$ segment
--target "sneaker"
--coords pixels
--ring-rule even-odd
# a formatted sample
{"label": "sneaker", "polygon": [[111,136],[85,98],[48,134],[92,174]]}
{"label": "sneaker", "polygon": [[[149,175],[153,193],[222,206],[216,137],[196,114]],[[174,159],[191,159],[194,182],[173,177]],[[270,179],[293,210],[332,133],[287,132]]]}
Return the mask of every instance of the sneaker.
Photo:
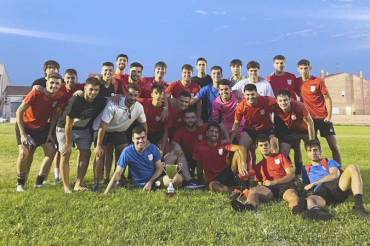
{"label": "sneaker", "polygon": [[60,177],[56,177],[54,181],[55,185],[59,185],[57,184],[61,183],[61,178]]}
{"label": "sneaker", "polygon": [[99,192],[100,190],[99,184],[94,184],[94,185],[92,189],[93,192]]}
{"label": "sneaker", "polygon": [[231,201],[231,205],[234,210],[238,212],[241,212],[249,210],[250,211],[255,211],[258,209],[252,205],[248,203],[247,203],[246,199],[242,196],[237,197],[239,198],[233,199]]}
{"label": "sneaker", "polygon": [[204,184],[198,183],[191,179],[192,180],[185,181],[183,185],[184,188],[187,189],[192,189],[190,190],[198,189],[202,189],[206,188],[206,185]]}
{"label": "sneaker", "polygon": [[16,188],[16,191],[19,192],[24,192],[25,191],[24,186],[25,185],[21,185],[19,183]]}
{"label": "sneaker", "polygon": [[364,206],[360,207],[354,207],[353,210],[357,217],[360,218],[368,218],[370,217],[370,213],[366,210]]}
{"label": "sneaker", "polygon": [[35,184],[35,188],[41,188],[45,185],[42,183],[40,184]]}
{"label": "sneaker", "polygon": [[306,211],[306,213],[302,216],[306,219],[315,220],[321,220],[325,221],[333,219],[333,215],[328,212],[325,210],[319,207],[315,207]]}

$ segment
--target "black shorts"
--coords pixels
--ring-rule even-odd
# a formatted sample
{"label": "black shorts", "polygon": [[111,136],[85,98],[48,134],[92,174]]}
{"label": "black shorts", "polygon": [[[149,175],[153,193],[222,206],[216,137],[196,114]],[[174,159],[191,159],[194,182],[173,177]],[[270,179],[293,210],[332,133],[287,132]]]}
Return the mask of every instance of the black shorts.
{"label": "black shorts", "polygon": [[342,191],[339,186],[339,181],[340,177],[338,177],[338,178],[332,181],[323,183],[314,191],[310,194],[320,196],[329,204],[335,204],[339,203],[344,202],[347,198],[352,192],[350,190],[348,191]]}
{"label": "black shorts", "polygon": [[231,187],[237,186],[238,185],[237,178],[233,172],[232,171],[230,167],[229,167],[225,169],[216,177],[217,178],[213,181],[217,181],[224,185]]}
{"label": "black shorts", "polygon": [[315,128],[315,133],[317,134],[318,129],[320,132],[320,136],[322,137],[326,137],[332,135],[336,135],[335,132],[334,127],[332,122],[326,122],[322,119],[313,119]]}
{"label": "black shorts", "polygon": [[[48,124],[41,130],[37,131],[24,127],[26,134],[31,136],[30,137],[32,138],[35,145],[35,147],[45,144],[47,139],[50,127],[50,125]],[[19,124],[15,124],[15,128],[17,145],[20,145],[21,143],[21,138],[20,131],[18,125]]]}
{"label": "black shorts", "polygon": [[270,189],[273,194],[273,197],[276,199],[281,199],[283,198],[283,194],[289,189],[293,189],[297,190],[297,187],[294,182],[289,182],[289,183],[273,185],[274,186],[264,186],[269,189]]}
{"label": "black shorts", "polygon": [[274,134],[274,129],[272,128],[270,129],[257,131],[252,129],[245,128],[243,131],[245,131],[249,136],[252,140],[254,143],[256,140],[257,136],[263,134],[261,135],[265,135],[269,136]]}
{"label": "black shorts", "polygon": [[292,131],[288,134],[286,134],[278,137],[280,143],[286,143],[292,146],[301,141],[299,140],[303,140],[306,143],[309,139],[308,134],[306,133],[294,132]]}
{"label": "black shorts", "polygon": [[160,130],[162,131],[154,132],[149,132],[148,135],[148,139],[151,143],[156,145],[160,144],[160,143],[162,139],[164,134],[164,130]]}
{"label": "black shorts", "polygon": [[103,141],[103,145],[114,144],[112,145],[116,146],[116,147],[124,144],[128,144],[129,143],[127,135],[125,131],[121,132],[105,132],[104,138]]}

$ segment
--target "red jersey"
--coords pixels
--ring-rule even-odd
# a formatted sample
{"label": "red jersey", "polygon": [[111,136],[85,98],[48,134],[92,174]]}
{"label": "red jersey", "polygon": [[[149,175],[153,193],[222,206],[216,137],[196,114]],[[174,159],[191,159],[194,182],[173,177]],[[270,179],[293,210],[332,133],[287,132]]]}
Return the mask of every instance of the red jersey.
{"label": "red jersey", "polygon": [[193,97],[200,91],[200,87],[197,83],[193,82],[192,81],[188,87],[184,87],[181,81],[176,81],[171,83],[170,83],[166,90],[166,93],[173,96],[174,98],[178,98],[180,95],[182,91],[188,91],[191,95]]}
{"label": "red jersey", "polygon": [[116,94],[118,94],[125,95],[127,92],[127,87],[128,83],[129,75],[125,74],[114,74],[113,79],[114,77],[114,90]]}
{"label": "red jersey", "polygon": [[302,78],[299,78],[301,85],[301,96],[304,104],[313,119],[324,119],[328,116],[328,112],[326,107],[325,102],[324,96],[329,95],[328,90],[324,82],[321,78],[317,78],[312,76],[308,81],[302,82]]}
{"label": "red jersey", "polygon": [[290,168],[292,168],[292,164],[290,160],[284,155],[281,153],[277,153],[279,154],[271,154],[273,155],[267,157],[262,160],[255,166],[256,176],[257,180],[259,181],[272,180],[276,180],[285,177],[287,173],[286,173],[285,169]]}
{"label": "red jersey", "polygon": [[23,118],[24,127],[34,130],[39,131],[43,130],[48,122],[50,117],[54,111],[61,105],[65,102],[65,97],[63,92],[58,91],[54,96],[50,97],[45,94],[44,90],[40,91],[33,89],[26,96],[23,101],[23,102],[29,106],[24,113]]}
{"label": "red jersey", "polygon": [[172,120],[172,109],[173,108],[169,107],[168,112],[169,114],[167,119],[165,122],[161,121],[161,115],[163,111],[164,104],[163,103],[161,107],[155,107],[152,103],[152,99],[146,98],[142,98],[138,100],[143,106],[147,121],[148,128],[148,132],[150,133],[162,131],[165,128],[172,128],[173,125]]}
{"label": "red jersey", "polygon": [[291,101],[291,111],[286,113],[277,105],[274,106],[274,112],[284,123],[288,128],[294,131],[303,132],[307,132],[307,128],[308,128],[306,123],[304,120],[309,114],[303,103],[296,101]]}
{"label": "red jersey", "polygon": [[244,117],[245,120],[244,128],[245,128],[257,131],[272,129],[273,125],[271,119],[272,105],[276,104],[276,99],[272,97],[264,96],[259,96],[256,106],[249,106],[244,98],[238,105],[235,112],[235,120],[241,122]]}
{"label": "red jersey", "polygon": [[203,124],[200,128],[199,126],[195,131],[191,131],[189,130],[184,126],[181,127],[176,129],[175,133],[172,140],[180,145],[184,152],[184,153],[187,157],[191,157],[195,147],[198,143],[204,141],[206,138],[206,134],[207,124]]}
{"label": "red jersey", "polygon": [[283,75],[276,75],[274,72],[265,79],[270,82],[272,88],[275,95],[276,97],[277,92],[282,89],[286,89],[290,91],[292,99],[297,100],[297,96],[299,96],[300,90],[300,86],[294,74],[285,71]]}
{"label": "red jersey", "polygon": [[232,144],[223,144],[219,143],[215,146],[209,145],[207,141],[203,141],[196,146],[193,155],[193,159],[200,162],[202,166],[206,176],[208,182],[215,180],[220,173],[231,166],[227,160],[227,152],[230,151]]}
{"label": "red jersey", "polygon": [[163,85],[166,89],[168,86],[168,84],[166,82],[162,81],[158,82],[154,80],[154,77],[143,77],[140,84],[141,92],[140,97],[143,98],[151,98],[151,92],[154,85],[158,84]]}

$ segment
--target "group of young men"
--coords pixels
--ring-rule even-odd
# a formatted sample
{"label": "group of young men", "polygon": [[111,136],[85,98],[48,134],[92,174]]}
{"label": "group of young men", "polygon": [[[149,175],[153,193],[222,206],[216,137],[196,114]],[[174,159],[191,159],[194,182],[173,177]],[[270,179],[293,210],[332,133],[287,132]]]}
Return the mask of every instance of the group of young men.
{"label": "group of young men", "polygon": [[[219,66],[213,66],[207,75],[207,59],[199,58],[196,63],[198,73],[193,77],[193,67],[188,64],[182,66],[180,80],[168,83],[164,80],[167,67],[163,61],[156,63],[153,77],[142,77],[143,65],[137,62],[131,63],[127,74],[128,55],[121,54],[116,57],[116,71],[112,62],[103,62],[101,69],[101,74],[89,77],[83,84],[78,83],[77,70],[68,68],[62,77],[59,73],[60,67],[57,62],[50,60],[44,63],[44,77],[34,81],[32,90],[28,93],[16,114],[16,133],[19,152],[17,163],[17,192],[24,192],[35,149],[42,146],[45,155],[36,182],[36,187],[41,188],[48,175],[52,162],[56,161],[55,182],[62,180],[65,193],[88,190],[84,179],[90,162],[92,144],[95,152],[93,162],[94,182],[93,191],[99,192],[102,181],[106,184],[105,194],[115,187],[131,185],[148,191],[168,186],[171,181],[175,186],[190,189],[201,189],[207,187],[214,192],[231,192],[231,204],[236,211],[255,210],[261,201],[285,199],[294,214],[305,214],[309,218],[326,220],[333,217],[323,208],[326,203],[343,202],[350,193],[354,194],[356,214],[361,217],[369,217],[363,203],[363,184],[358,166],[350,165],[342,172],[340,154],[336,141],[334,128],[331,120],[332,102],[324,81],[311,75],[311,66],[309,60],[301,59],[297,65],[301,77],[296,78],[294,74],[285,71],[285,57],[279,54],[273,58],[275,71],[265,79],[260,76],[260,63],[251,60],[247,65],[247,77],[242,77],[242,60],[234,59],[230,63],[232,77],[223,79],[223,69]],[[77,177],[71,188],[69,163],[73,145],[78,150]],[[334,160],[328,160],[321,156],[321,147],[316,135],[318,131],[326,139]],[[179,164],[181,171],[171,180],[165,173],[166,164]],[[303,166],[300,145],[303,139],[311,164]],[[300,173],[306,183],[304,195],[297,191],[297,180]],[[264,158],[256,164],[256,146]],[[290,149],[294,149],[294,166],[289,157]],[[251,187],[251,180],[256,180],[258,185]]]}

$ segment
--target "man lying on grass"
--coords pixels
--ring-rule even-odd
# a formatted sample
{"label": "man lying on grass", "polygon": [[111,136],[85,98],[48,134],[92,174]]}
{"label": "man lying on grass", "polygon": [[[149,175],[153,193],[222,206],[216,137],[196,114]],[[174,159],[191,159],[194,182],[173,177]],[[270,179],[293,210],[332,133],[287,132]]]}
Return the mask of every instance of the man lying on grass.
{"label": "man lying on grass", "polygon": [[308,207],[308,211],[306,214],[309,218],[319,220],[328,220],[332,218],[332,216],[321,208],[318,203],[320,201],[320,197],[316,196],[308,196],[307,201],[303,198],[300,198],[297,193],[297,188],[294,182],[295,176],[295,171],[290,160],[281,153],[273,154],[271,148],[268,136],[264,135],[258,135],[256,140],[257,146],[263,158],[256,166],[256,175],[259,185],[248,190],[243,191],[243,193],[237,191],[232,193],[231,200],[232,207],[237,211],[252,210],[256,210],[261,200],[262,201],[270,201],[276,199],[282,199],[288,202],[290,208],[293,214],[303,214]]}
{"label": "man lying on grass", "polygon": [[[142,188],[146,191],[152,190],[155,186],[156,181],[160,179],[163,172],[163,164],[161,161],[160,151],[156,145],[152,144],[147,140],[147,136],[145,128],[142,124],[137,126],[132,129],[132,139],[133,143],[124,149],[121,154],[117,164],[117,168],[104,193],[107,194],[112,188],[115,183],[121,179],[121,176],[127,166],[129,166],[129,170],[131,175],[134,186]],[[173,180],[173,186],[180,186],[182,182],[182,177],[177,174]],[[168,176],[164,176],[162,181],[166,187],[169,183]]]}
{"label": "man lying on grass", "polygon": [[303,179],[307,184],[304,188],[309,194],[313,194],[321,197],[323,201],[320,203],[337,204],[346,200],[348,196],[352,193],[355,201],[354,212],[360,218],[369,218],[370,216],[363,203],[363,183],[359,167],[356,165],[350,165],[343,170],[341,168],[341,164],[340,164],[334,160],[328,160],[322,157],[322,153],[320,144],[318,140],[313,140],[306,143],[305,147],[309,158],[312,164],[306,166],[302,173]]}

